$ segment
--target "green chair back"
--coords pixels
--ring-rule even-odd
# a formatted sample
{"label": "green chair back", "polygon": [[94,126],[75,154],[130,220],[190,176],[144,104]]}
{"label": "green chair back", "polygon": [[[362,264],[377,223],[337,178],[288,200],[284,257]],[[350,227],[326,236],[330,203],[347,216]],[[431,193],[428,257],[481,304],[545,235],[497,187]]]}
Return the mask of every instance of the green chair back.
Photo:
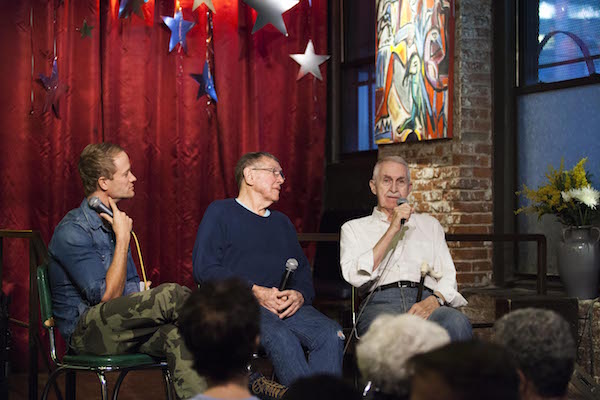
{"label": "green chair back", "polygon": [[49,277],[48,276],[48,264],[44,264],[39,266],[37,270],[37,278],[38,290],[40,305],[40,313],[41,319],[43,323],[44,328],[48,329],[54,326],[53,322],[52,305]]}

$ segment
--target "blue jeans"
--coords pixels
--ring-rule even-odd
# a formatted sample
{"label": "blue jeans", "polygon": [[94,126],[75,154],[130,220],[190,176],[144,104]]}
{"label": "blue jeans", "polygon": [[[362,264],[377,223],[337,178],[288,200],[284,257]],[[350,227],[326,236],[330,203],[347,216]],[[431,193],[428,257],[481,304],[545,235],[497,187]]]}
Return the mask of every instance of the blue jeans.
{"label": "blue jeans", "polygon": [[[406,312],[415,304],[418,288],[390,288],[380,291],[375,291],[365,308],[357,323],[357,330],[359,335],[363,335],[376,317],[381,314],[401,314]],[[435,322],[448,331],[451,341],[464,341],[472,338],[472,327],[467,317],[459,311],[451,307],[443,306],[433,311],[428,320]],[[423,300],[432,295],[430,291],[424,290],[422,298]],[[364,303],[364,299],[361,308],[362,309]]]}
{"label": "blue jeans", "polygon": [[[273,364],[274,369],[280,383],[288,386],[298,378],[319,373],[325,373],[341,376],[342,368],[344,337],[340,326],[311,306],[305,304],[295,314],[282,320],[274,314],[261,306],[261,342]],[[305,355],[304,348],[308,353],[308,360]]]}

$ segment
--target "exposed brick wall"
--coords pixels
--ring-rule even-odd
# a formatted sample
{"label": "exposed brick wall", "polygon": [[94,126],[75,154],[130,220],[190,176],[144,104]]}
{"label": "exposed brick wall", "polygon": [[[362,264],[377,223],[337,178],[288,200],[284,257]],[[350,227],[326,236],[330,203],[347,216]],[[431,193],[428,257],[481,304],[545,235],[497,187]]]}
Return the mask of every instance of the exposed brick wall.
{"label": "exposed brick wall", "polygon": [[[492,67],[492,0],[456,0],[456,12],[454,94],[454,117],[453,138],[449,140],[437,140],[428,142],[386,145],[379,147],[379,157],[390,155],[400,155],[410,163],[413,186],[411,197],[417,212],[426,212],[437,218],[448,233],[489,233],[493,232],[492,211]],[[461,287],[486,285],[491,281],[492,261],[492,248],[478,243],[451,243],[450,247],[458,273],[457,281]]]}

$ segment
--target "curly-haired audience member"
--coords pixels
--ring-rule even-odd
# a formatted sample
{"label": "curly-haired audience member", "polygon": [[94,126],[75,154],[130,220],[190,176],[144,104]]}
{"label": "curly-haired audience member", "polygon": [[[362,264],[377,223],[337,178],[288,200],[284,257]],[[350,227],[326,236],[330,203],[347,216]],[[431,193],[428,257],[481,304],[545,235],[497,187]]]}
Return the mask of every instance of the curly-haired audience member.
{"label": "curly-haired audience member", "polygon": [[568,323],[559,315],[553,311],[533,308],[525,308],[509,313],[496,322],[494,326],[493,340],[498,343],[504,345],[517,361],[519,375],[521,379],[521,399],[566,399],[568,384],[573,373],[576,354],[575,342]]}
{"label": "curly-haired audience member", "polygon": [[411,391],[410,400],[435,400],[439,399],[450,400],[519,400],[519,380],[514,359],[502,346],[496,344],[476,341],[466,342],[454,342],[424,354],[419,354],[410,359],[407,364],[411,375],[410,385]]}
{"label": "curly-haired audience member", "polygon": [[237,279],[233,278],[217,282],[206,282],[197,291],[193,292],[180,310],[179,329],[187,347],[194,357],[193,367],[199,374],[207,378],[208,388],[204,393],[193,398],[195,400],[224,399],[247,399],[258,400],[248,391],[248,380],[246,368],[258,344],[260,315],[258,304],[248,285]]}
{"label": "curly-haired audience member", "polygon": [[391,315],[383,314],[376,318],[362,337],[356,348],[358,366],[364,379],[369,381],[383,394],[374,397],[389,398],[405,398],[407,394],[407,386],[408,375],[406,367],[407,360],[414,355],[426,352],[444,345],[450,342],[450,337],[446,330],[437,324],[410,314]]}

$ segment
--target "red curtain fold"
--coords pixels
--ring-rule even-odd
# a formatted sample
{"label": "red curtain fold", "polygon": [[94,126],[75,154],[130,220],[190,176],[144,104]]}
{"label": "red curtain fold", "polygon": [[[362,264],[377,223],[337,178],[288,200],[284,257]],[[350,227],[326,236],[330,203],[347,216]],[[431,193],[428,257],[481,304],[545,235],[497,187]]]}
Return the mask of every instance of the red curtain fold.
{"label": "red curtain fold", "polygon": [[[118,0],[24,0],[2,3],[0,31],[0,97],[0,229],[39,229],[47,244],[56,225],[69,210],[78,206],[84,195],[76,167],[80,152],[89,142],[112,141],[121,144],[130,156],[133,173],[138,177],[135,199],[118,203],[131,216],[141,244],[148,277],[155,283],[170,281],[192,286],[191,255],[197,227],[208,204],[216,199],[235,196],[238,190],[233,174],[236,161],[244,152],[262,150],[271,152],[279,158],[287,178],[280,203],[274,206],[288,215],[299,231],[316,231],[320,212],[324,165],[324,140],[326,132],[326,67],[322,67],[324,81],[313,80],[312,74],[296,82],[299,67],[288,54],[303,53],[309,39],[313,40],[317,54],[327,54],[327,4],[325,0],[302,1],[283,16],[290,36],[285,37],[270,25],[251,35],[256,12],[240,0],[215,0],[213,74],[219,102],[208,105],[206,96],[196,100],[198,85],[189,74],[201,73],[206,56],[207,19],[205,5],[192,12],[192,0],[180,1],[184,18],[197,24],[187,33],[187,54],[179,47],[168,53],[170,31],[162,21],[161,15],[173,16],[176,1],[151,0],[142,6],[145,20],[134,14],[127,19],[118,19]],[[27,319],[28,278],[26,244],[5,240],[4,249],[3,290],[12,296],[11,316],[21,320]],[[42,110],[47,94],[37,81],[39,73],[50,76],[55,42],[59,79],[70,88],[60,100],[60,119]],[[26,351],[26,332],[13,329],[15,351]],[[92,27],[92,37],[80,37],[84,18]]]}

